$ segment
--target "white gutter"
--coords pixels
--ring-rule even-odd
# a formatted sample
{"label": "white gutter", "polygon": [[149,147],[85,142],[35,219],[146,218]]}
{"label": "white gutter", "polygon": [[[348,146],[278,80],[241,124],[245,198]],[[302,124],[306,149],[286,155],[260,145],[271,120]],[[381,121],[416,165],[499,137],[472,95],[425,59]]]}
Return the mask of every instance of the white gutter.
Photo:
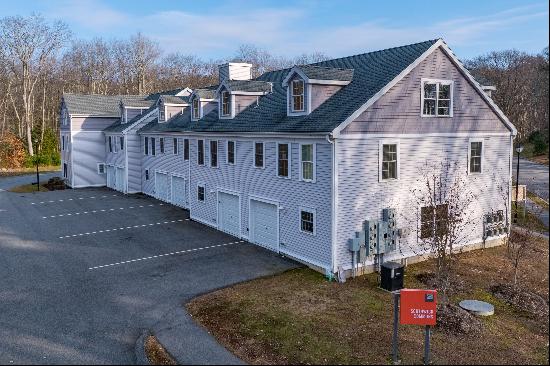
{"label": "white gutter", "polygon": [[338,196],[337,198],[338,190],[338,176],[337,153],[337,140],[330,134],[326,135],[326,139],[332,146],[332,164],[331,205],[331,237],[331,267],[332,273],[337,273],[336,263],[337,265],[336,256],[337,234],[337,223],[338,201]]}

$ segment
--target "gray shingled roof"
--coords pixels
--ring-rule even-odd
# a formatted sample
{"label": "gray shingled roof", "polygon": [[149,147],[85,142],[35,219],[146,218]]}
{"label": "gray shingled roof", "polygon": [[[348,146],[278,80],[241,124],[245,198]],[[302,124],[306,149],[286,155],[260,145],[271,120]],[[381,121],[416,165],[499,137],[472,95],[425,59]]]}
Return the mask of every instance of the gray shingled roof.
{"label": "gray shingled roof", "polygon": [[118,116],[120,113],[120,105],[121,101],[125,104],[131,106],[149,108],[154,101],[147,100],[148,96],[146,95],[113,95],[115,96],[92,94],[81,94],[63,93],[63,99],[70,114],[76,114],[102,116]]}
{"label": "gray shingled roof", "polygon": [[162,95],[161,94],[160,99],[163,103],[176,104],[187,104],[189,101],[189,96],[180,96],[166,95]]}
{"label": "gray shingled roof", "polygon": [[311,65],[301,65],[296,67],[301,71],[310,79],[322,80],[347,81],[352,81],[353,79],[354,69],[349,69],[328,67],[324,67]]}
{"label": "gray shingled roof", "polygon": [[237,92],[258,92],[265,93],[270,92],[272,88],[272,84],[266,81],[252,80],[228,80],[223,83],[230,91]]}
{"label": "gray shingled roof", "polygon": [[216,91],[218,87],[218,85],[213,85],[204,88],[200,88],[193,90],[193,95],[197,95],[199,98],[204,99],[215,99]]}
{"label": "gray shingled roof", "polygon": [[114,123],[103,130],[104,132],[117,133],[121,132],[126,129],[130,127],[131,125],[139,120],[144,116],[157,108],[155,103],[153,104],[145,111],[141,114],[136,116],[126,123],[122,123],[120,119]]}
{"label": "gray shingled roof", "polygon": [[255,80],[273,82],[273,92],[261,97],[258,104],[251,105],[231,120],[219,120],[217,108],[197,122],[190,121],[189,114],[185,113],[165,123],[152,123],[145,127],[142,132],[170,131],[261,133],[330,133],[372,97],[430,48],[438,40],[431,40],[424,42],[347,57],[320,62],[312,65],[325,68],[354,70],[353,80],[308,115],[300,116],[287,116],[286,101],[286,90],[281,83],[291,69],[286,69],[266,73]]}

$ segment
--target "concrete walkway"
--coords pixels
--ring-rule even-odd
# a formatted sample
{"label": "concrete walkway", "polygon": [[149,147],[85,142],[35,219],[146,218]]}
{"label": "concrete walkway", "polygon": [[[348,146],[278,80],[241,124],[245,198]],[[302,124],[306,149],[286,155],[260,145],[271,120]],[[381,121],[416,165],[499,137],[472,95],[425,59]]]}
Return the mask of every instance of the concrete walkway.
{"label": "concrete walkway", "polygon": [[231,365],[240,365],[245,364],[239,359],[218,343],[206,330],[195,322],[182,306],[174,309],[163,317],[163,321],[155,325],[152,332],[168,352],[174,357],[178,364]]}

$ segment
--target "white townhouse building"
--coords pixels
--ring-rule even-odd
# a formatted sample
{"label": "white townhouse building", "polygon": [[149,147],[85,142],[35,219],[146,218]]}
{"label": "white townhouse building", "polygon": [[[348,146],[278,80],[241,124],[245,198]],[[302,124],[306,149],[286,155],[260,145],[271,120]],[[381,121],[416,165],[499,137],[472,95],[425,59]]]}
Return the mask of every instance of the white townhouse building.
{"label": "white townhouse building", "polygon": [[[349,242],[364,234],[365,221],[397,219],[392,245],[386,245],[384,260],[400,260],[416,256],[424,235],[422,231],[434,218],[415,219],[422,208],[412,205],[410,191],[425,163],[454,162],[479,196],[475,206],[475,219],[465,245],[497,245],[505,233],[501,230],[487,231],[485,217],[489,213],[505,210],[501,192],[495,181],[500,180],[510,187],[512,150],[515,128],[442,40],[438,39],[410,45],[268,72],[255,79],[251,79],[251,64],[231,63],[220,66],[220,84],[193,90],[186,89],[138,98],[149,102],[121,101],[118,119],[97,129],[105,135],[90,159],[75,159],[78,141],[73,136],[64,160],[70,163],[70,182],[75,187],[87,185],[76,180],[81,160],[88,171],[96,164],[105,163],[105,177],[96,181],[127,193],[141,192],[189,210],[192,219],[300,261],[320,271],[348,273],[354,261]],[[361,262],[371,270],[376,259],[371,250]],[[498,218],[506,228],[509,223],[509,216]],[[138,114],[127,113],[134,106],[141,108]],[[88,185],[97,185],[90,178]]]}

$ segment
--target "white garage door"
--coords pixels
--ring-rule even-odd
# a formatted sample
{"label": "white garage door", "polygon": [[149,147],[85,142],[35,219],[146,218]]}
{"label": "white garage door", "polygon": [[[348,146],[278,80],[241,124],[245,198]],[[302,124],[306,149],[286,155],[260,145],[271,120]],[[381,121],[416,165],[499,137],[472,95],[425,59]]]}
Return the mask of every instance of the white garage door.
{"label": "white garage door", "polygon": [[278,209],[277,205],[255,200],[250,200],[250,216],[251,242],[258,244],[274,251],[278,252],[279,248],[278,241]]}
{"label": "white garage door", "polygon": [[156,197],[161,200],[166,202],[170,202],[171,191],[170,186],[170,180],[168,174],[156,172],[155,175],[155,187]]}
{"label": "white garage door", "polygon": [[116,185],[116,174],[115,167],[111,166],[107,166],[106,168],[107,174],[107,187],[110,188],[115,189]]}
{"label": "white garage door", "polygon": [[115,189],[121,192],[124,192],[125,180],[124,168],[121,168],[117,167],[116,170],[116,181],[115,185],[116,187]]}
{"label": "white garage door", "polygon": [[228,233],[235,236],[240,237],[240,219],[239,196],[222,192],[218,192],[218,229]]}
{"label": "white garage door", "polygon": [[187,180],[181,177],[176,176],[172,176],[172,180],[171,184],[172,194],[171,198],[174,205],[181,207],[187,207]]}

